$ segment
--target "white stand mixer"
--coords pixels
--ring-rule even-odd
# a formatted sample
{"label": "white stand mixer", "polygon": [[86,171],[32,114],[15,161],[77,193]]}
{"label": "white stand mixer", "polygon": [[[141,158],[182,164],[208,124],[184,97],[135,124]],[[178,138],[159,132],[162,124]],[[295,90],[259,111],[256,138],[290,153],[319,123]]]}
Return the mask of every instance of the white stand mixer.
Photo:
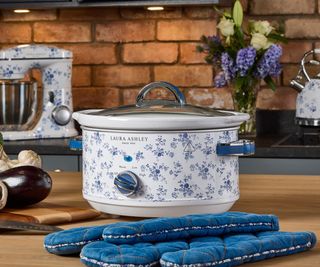
{"label": "white stand mixer", "polygon": [[[78,134],[74,126],[74,123],[71,117],[73,110],[71,86],[72,56],[72,52],[58,48],[39,45],[23,45],[3,50],[0,50],[0,79],[5,80],[0,87],[0,92],[3,98],[0,108],[0,113],[4,118],[8,109],[5,109],[5,100],[8,103],[13,102],[15,97],[8,101],[9,95],[7,87],[11,83],[17,83],[17,80],[22,80],[29,69],[37,68],[42,70],[43,99],[42,104],[42,113],[40,118],[32,128],[24,127],[12,130],[9,125],[6,129],[6,121],[3,122],[4,130],[0,130],[3,136],[4,140],[18,140],[48,138],[59,138],[75,136]],[[25,108],[24,103],[19,103],[21,110],[21,105]],[[19,94],[22,95],[24,91],[21,90]],[[32,113],[36,113],[33,109]]]}

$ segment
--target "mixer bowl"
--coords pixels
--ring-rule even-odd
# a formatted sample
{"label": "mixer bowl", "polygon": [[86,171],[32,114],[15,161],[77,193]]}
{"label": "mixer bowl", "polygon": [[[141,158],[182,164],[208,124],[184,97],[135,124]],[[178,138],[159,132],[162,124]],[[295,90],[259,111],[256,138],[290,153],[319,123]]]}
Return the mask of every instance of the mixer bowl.
{"label": "mixer bowl", "polygon": [[10,81],[6,80],[4,81],[0,81],[0,99],[1,103],[0,110],[0,131],[17,130],[23,130],[27,127],[32,123],[34,119],[36,114],[37,104],[37,84],[35,80],[29,81]]}

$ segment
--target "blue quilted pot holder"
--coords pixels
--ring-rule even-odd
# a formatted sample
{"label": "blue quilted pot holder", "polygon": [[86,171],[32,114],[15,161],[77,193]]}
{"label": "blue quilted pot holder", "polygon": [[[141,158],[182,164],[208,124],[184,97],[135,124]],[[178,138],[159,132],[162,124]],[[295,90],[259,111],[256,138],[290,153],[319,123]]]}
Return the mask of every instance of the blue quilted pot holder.
{"label": "blue quilted pot holder", "polygon": [[304,251],[313,247],[317,241],[314,233],[308,232],[289,233],[285,232],[278,232],[279,226],[277,217],[272,215],[262,215],[234,212],[229,212],[216,215],[210,214],[192,215],[176,218],[162,218],[145,220],[138,222],[119,223],[95,227],[76,228],[51,234],[45,238],[44,246],[51,253],[63,255],[81,252],[80,257],[82,262],[87,266],[134,267],[147,267],[160,264],[164,267],[184,267],[235,266],[247,262],[257,261],[278,256],[288,255]]}
{"label": "blue quilted pot holder", "polygon": [[77,254],[81,251],[82,247],[91,242],[103,240],[102,235],[103,229],[109,225],[101,225],[103,226],[89,227],[85,227],[75,228],[54,233],[50,234],[45,237],[44,245],[48,252],[55,254],[62,255]]}

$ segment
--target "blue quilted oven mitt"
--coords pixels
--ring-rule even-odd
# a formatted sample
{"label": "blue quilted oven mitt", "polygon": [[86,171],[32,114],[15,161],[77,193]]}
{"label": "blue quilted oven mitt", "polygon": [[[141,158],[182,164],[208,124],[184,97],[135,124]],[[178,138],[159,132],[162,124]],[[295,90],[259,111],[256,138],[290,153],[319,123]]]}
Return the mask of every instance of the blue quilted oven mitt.
{"label": "blue quilted oven mitt", "polygon": [[264,231],[278,231],[279,227],[278,218],[273,215],[261,215],[238,212],[227,212],[220,214],[210,214],[190,215],[174,218],[162,218],[152,219],[136,222],[125,222],[113,224],[106,226],[102,235],[104,240],[114,244],[133,244],[143,242],[155,242],[185,239],[193,237],[210,236],[216,236],[231,233],[248,233]]}
{"label": "blue quilted oven mitt", "polygon": [[[80,256],[82,262],[88,266],[147,267],[160,264],[165,267],[181,267],[233,266],[252,261],[256,261],[277,256],[287,255],[307,250],[314,246],[316,242],[315,234],[309,232],[295,233],[278,232],[279,228],[277,216],[269,215],[261,215],[233,212],[228,212],[217,215],[208,214],[202,215],[192,215],[176,218],[162,218],[126,223],[119,223],[103,226],[72,229],[48,235],[45,240],[45,247],[49,252],[57,254],[69,254],[78,253],[82,249]],[[102,237],[104,241],[97,241]]]}
{"label": "blue quilted oven mitt", "polygon": [[44,242],[44,247],[51,253],[60,255],[64,255],[80,253],[82,247],[89,243],[104,239],[111,243],[118,244],[130,244],[142,242],[157,242],[169,240],[176,240],[183,239],[195,236],[215,236],[230,233],[256,232],[261,231],[277,231],[279,228],[277,217],[272,215],[260,215],[237,212],[228,212],[220,214],[212,214],[190,215],[177,218],[161,218],[144,220],[139,222],[132,222],[118,223],[93,227],[87,227],[75,228],[47,235]]}
{"label": "blue quilted oven mitt", "polygon": [[129,245],[125,244],[118,245],[103,241],[94,242],[85,246],[82,250],[80,256],[82,262],[86,265],[92,267],[110,266],[121,267],[149,267],[160,264],[163,267],[206,267],[211,266],[225,267],[236,266],[248,262],[252,262],[279,256],[283,256],[305,251],[313,247],[316,243],[315,234],[307,232],[292,233],[272,231],[264,232],[236,234],[229,234],[218,237],[198,237],[187,240],[162,242],[156,243],[138,243]]}
{"label": "blue quilted oven mitt", "polygon": [[52,233],[46,236],[44,242],[44,246],[48,252],[59,255],[64,255],[79,254],[83,246],[91,242],[102,240],[102,233],[104,229],[108,225],[101,225],[103,226],[85,227],[75,228],[58,232]]}

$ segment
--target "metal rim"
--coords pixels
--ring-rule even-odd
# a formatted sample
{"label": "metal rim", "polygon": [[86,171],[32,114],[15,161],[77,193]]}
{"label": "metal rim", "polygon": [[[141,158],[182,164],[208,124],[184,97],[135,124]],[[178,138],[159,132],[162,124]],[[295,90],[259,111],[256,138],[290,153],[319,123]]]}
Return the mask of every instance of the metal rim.
{"label": "metal rim", "polygon": [[297,117],[296,119],[295,117],[295,123],[302,126],[320,126],[320,119],[303,118],[301,118]]}
{"label": "metal rim", "polygon": [[132,130],[128,129],[128,130],[119,129],[119,130],[115,129],[111,129],[97,128],[93,127],[81,126],[81,129],[87,131],[97,132],[118,133],[122,133],[127,134],[125,133],[140,134],[177,134],[182,132],[195,133],[209,133],[213,132],[230,131],[238,131],[240,126],[235,126],[219,128],[197,129],[189,129],[191,130],[186,129],[176,130],[158,130],[154,131],[150,130]]}
{"label": "metal rim", "polygon": [[18,84],[23,85],[31,85],[35,83],[36,83],[38,82],[34,79],[33,79],[29,81],[18,81],[14,80],[12,81],[4,80],[0,80],[0,83],[6,85]]}

